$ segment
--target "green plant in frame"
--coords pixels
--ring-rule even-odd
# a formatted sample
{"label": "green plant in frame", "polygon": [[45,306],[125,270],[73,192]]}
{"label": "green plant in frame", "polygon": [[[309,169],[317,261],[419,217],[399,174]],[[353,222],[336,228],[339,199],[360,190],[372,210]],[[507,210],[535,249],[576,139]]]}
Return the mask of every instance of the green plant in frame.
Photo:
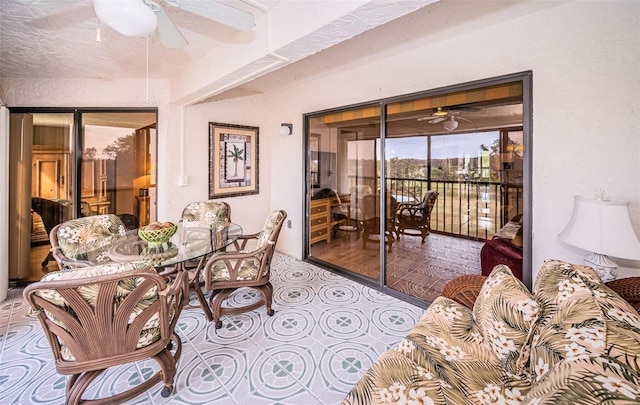
{"label": "green plant in frame", "polygon": [[244,159],[242,155],[243,155],[244,149],[240,149],[235,145],[233,145],[233,151],[227,151],[227,158],[232,158],[234,162],[235,166],[235,170],[234,177],[238,177],[238,162]]}

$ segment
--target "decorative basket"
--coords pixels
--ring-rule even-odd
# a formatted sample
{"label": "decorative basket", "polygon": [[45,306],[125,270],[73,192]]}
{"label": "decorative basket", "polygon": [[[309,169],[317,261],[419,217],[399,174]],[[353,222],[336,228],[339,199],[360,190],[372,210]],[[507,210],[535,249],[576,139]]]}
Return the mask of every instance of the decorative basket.
{"label": "decorative basket", "polygon": [[161,244],[168,242],[171,238],[177,231],[177,226],[175,225],[171,227],[152,230],[149,230],[145,228],[139,228],[138,233],[139,237],[150,244],[154,245]]}

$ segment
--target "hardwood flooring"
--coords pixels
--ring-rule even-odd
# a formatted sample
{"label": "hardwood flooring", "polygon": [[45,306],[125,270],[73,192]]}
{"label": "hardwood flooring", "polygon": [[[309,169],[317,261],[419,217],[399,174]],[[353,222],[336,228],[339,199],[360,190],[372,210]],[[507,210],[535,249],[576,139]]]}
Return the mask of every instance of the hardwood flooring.
{"label": "hardwood flooring", "polygon": [[[403,235],[392,244],[392,249],[387,252],[387,284],[390,288],[429,302],[439,296],[447,282],[461,274],[481,274],[480,250],[485,243],[438,234],[430,233],[422,245],[420,237]],[[329,243],[321,241],[311,246],[310,256],[378,281],[380,276],[379,257],[379,237],[375,240],[369,240],[364,244],[360,233],[353,232],[344,232],[338,231]]]}

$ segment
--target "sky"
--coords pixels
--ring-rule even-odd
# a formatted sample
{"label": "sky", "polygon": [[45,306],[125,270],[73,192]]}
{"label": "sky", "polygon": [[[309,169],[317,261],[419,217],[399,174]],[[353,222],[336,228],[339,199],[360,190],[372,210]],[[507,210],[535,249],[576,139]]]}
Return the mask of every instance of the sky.
{"label": "sky", "polygon": [[[479,155],[481,151],[480,145],[483,144],[489,147],[499,136],[499,132],[487,132],[468,134],[463,134],[436,136],[432,137],[432,158],[434,159],[469,156],[473,157]],[[412,158],[423,159],[427,158],[427,150],[426,137],[417,136],[408,138],[394,139],[388,139],[386,146],[386,154],[388,159],[396,157],[400,159]]]}

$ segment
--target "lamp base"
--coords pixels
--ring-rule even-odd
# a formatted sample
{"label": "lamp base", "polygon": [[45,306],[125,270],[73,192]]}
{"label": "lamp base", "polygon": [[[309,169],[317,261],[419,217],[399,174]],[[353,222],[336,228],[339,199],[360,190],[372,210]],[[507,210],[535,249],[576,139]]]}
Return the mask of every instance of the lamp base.
{"label": "lamp base", "polygon": [[594,268],[596,272],[603,282],[608,282],[614,280],[617,276],[618,270],[618,264],[611,260],[605,255],[594,253],[586,257],[584,261],[586,265]]}

